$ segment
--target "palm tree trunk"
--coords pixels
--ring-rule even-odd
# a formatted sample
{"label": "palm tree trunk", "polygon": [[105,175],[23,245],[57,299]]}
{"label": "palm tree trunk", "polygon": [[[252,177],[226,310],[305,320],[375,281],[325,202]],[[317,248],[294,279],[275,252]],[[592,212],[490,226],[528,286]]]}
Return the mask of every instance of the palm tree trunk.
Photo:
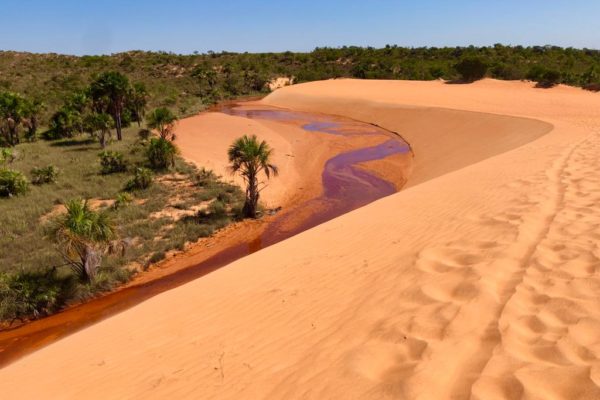
{"label": "palm tree trunk", "polygon": [[122,126],[121,119],[121,115],[120,111],[117,111],[115,116],[115,120],[117,135],[118,140],[121,141],[122,139],[122,133],[121,131],[122,129],[121,124]]}
{"label": "palm tree trunk", "polygon": [[257,214],[257,207],[259,196],[257,176],[253,173],[249,178],[249,180],[246,195],[246,199],[243,212],[247,217],[252,218],[256,218]]}

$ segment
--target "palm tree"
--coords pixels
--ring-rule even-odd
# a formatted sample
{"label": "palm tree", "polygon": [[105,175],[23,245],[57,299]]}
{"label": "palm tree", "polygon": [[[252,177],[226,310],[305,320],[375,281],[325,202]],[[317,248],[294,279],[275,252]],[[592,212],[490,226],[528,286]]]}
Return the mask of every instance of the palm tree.
{"label": "palm tree", "polygon": [[27,128],[27,132],[26,137],[29,141],[35,141],[39,124],[39,117],[45,106],[41,100],[37,99],[31,101],[26,101],[23,112],[24,118],[22,124]]}
{"label": "palm tree", "polygon": [[233,144],[229,147],[228,156],[232,173],[240,173],[246,184],[246,197],[243,212],[244,216],[251,218],[256,218],[258,201],[262,188],[259,188],[258,176],[262,171],[266,175],[267,179],[278,174],[278,169],[275,165],[271,164],[271,159],[273,151],[265,141],[259,142],[255,135],[249,137],[246,135],[235,140]]}
{"label": "palm tree", "polygon": [[113,226],[106,212],[96,212],[91,209],[87,201],[77,199],[69,201],[66,205],[66,213],[57,221],[53,231],[55,239],[58,245],[58,249],[65,260],[82,281],[93,281],[102,259],[102,251],[108,247],[110,239],[114,236]]}
{"label": "palm tree", "polygon": [[[118,140],[122,140],[122,114],[127,97],[130,92],[130,86],[128,78],[124,75],[118,72],[105,72],[98,76],[92,83],[90,87],[90,93],[95,105],[96,112],[106,112],[110,113],[114,120],[117,133]],[[102,110],[98,108],[107,108]]]}
{"label": "palm tree", "polygon": [[162,137],[158,138],[152,138],[147,148],[146,153],[148,160],[152,167],[152,168],[160,170],[168,168],[175,165],[175,159],[177,154],[179,154],[179,150],[174,143]]}
{"label": "palm tree", "polygon": [[148,115],[147,120],[147,124],[150,129],[156,129],[159,133],[160,137],[164,139],[168,139],[170,135],[171,139],[174,139],[174,135],[173,130],[177,121],[177,118],[169,109],[160,107],[154,110]]}
{"label": "palm tree", "polygon": [[134,83],[131,89],[128,97],[129,107],[131,109],[133,118],[138,124],[138,127],[141,126],[141,123],[145,115],[145,111],[148,99],[148,93],[144,84],[142,83]]}

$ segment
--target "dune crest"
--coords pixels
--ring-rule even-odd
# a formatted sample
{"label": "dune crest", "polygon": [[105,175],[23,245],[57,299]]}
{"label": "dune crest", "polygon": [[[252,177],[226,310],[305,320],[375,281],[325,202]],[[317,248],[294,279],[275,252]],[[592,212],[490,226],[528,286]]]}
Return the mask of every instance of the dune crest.
{"label": "dune crest", "polygon": [[397,131],[415,147],[415,166],[408,188],[238,261],[214,273],[163,294],[26,357],[0,371],[0,393],[10,393],[10,398],[220,398],[481,399],[600,399],[600,252],[598,248],[600,219],[600,96],[573,88],[533,89],[529,83],[485,80],[471,85],[445,85],[440,82],[404,82],[336,80],[288,87],[276,91],[264,101],[277,106],[344,115]]}

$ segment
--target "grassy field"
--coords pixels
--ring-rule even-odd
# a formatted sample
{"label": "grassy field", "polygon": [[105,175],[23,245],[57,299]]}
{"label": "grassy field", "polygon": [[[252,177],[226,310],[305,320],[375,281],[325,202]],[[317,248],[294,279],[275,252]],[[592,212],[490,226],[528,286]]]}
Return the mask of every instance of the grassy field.
{"label": "grassy field", "polygon": [[[109,149],[124,153],[128,166],[127,171],[113,174],[102,174],[98,155],[101,150],[99,144],[85,136],[51,142],[43,141],[21,144],[15,148],[16,158],[8,167],[19,171],[31,178],[31,169],[52,165],[58,168],[59,174],[56,182],[42,185],[31,185],[27,193],[9,198],[0,198],[0,274],[45,271],[57,267],[58,276],[70,275],[70,270],[57,250],[49,229],[57,215],[64,210],[63,204],[73,198],[89,199],[94,208],[107,210],[116,228],[118,238],[128,243],[124,255],[105,256],[98,278],[92,283],[80,284],[70,300],[81,299],[125,281],[137,270],[143,269],[151,262],[160,261],[169,250],[184,248],[185,244],[210,235],[237,217],[244,196],[238,188],[220,180],[212,174],[198,170],[180,159],[176,159],[176,166],[169,171],[155,174],[154,182],[148,189],[130,192],[132,202],[115,207],[114,202],[118,195],[124,193],[127,181],[131,179],[133,167],[145,165],[144,144],[137,137],[136,129],[124,130],[124,141],[110,144]],[[0,304],[3,299],[0,278]]]}

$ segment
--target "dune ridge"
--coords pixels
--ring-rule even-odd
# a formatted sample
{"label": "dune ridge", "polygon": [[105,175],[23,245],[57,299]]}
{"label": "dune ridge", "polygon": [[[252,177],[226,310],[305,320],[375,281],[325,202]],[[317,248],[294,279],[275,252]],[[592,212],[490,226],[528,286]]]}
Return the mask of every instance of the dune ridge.
{"label": "dune ridge", "polygon": [[[600,96],[564,86],[545,91],[523,82],[482,81],[471,85],[445,85],[440,82],[385,82],[338,80],[282,88],[264,101],[268,104],[349,116],[399,132],[415,147],[415,169],[408,188],[236,262],[212,274],[168,292],[58,342],[0,370],[0,391],[12,398],[271,398],[525,399],[600,399],[600,233],[600,189],[598,182],[600,147]],[[434,109],[429,127],[420,134],[403,129],[411,126],[409,106],[456,109],[474,114]],[[489,124],[502,130],[484,142],[469,144]],[[446,154],[451,160],[437,164],[436,158],[420,157],[419,149]],[[461,120],[454,130],[441,114]],[[461,132],[471,139],[453,141]],[[455,134],[433,135],[446,129]]]}

